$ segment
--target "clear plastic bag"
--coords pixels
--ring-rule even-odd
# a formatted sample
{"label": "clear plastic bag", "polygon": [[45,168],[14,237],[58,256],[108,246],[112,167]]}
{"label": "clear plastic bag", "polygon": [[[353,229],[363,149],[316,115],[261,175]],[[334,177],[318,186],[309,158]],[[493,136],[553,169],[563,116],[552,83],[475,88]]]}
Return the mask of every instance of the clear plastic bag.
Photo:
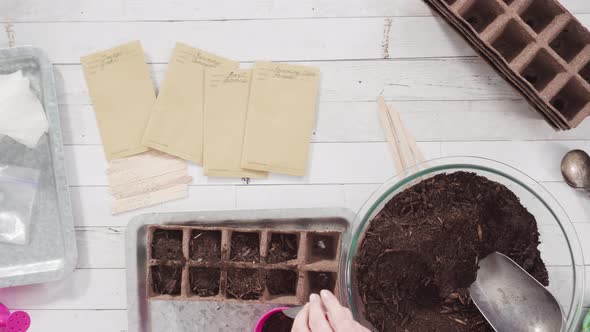
{"label": "clear plastic bag", "polygon": [[23,245],[28,243],[29,239],[29,232],[31,221],[31,216],[38,188],[39,170],[29,168],[0,164],[0,242]]}

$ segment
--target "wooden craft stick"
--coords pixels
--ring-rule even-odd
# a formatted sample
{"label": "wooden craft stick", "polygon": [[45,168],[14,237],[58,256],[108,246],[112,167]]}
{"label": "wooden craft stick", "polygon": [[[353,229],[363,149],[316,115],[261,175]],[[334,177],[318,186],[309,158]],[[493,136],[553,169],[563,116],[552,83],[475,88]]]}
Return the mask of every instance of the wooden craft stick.
{"label": "wooden craft stick", "polygon": [[171,160],[182,160],[175,157],[156,150],[149,150],[149,151],[139,154],[124,158],[116,159],[110,161],[106,174],[114,173],[126,170],[135,167],[139,167],[147,164],[151,165],[159,163],[168,162]]}
{"label": "wooden craft stick", "polygon": [[165,202],[186,197],[188,196],[188,184],[181,184],[165,189],[157,191],[122,199],[114,200],[112,208],[112,215],[124,212]]}
{"label": "wooden craft stick", "polygon": [[408,130],[404,125],[398,112],[387,106],[382,96],[380,96],[377,101],[381,121],[394,158],[394,163],[398,172],[400,172],[419,163],[425,161],[422,153],[417,146],[415,139],[411,135]]}
{"label": "wooden craft stick", "polygon": [[395,136],[394,131],[394,127],[389,114],[387,106],[382,96],[377,99],[378,107],[378,111],[384,133],[389,144],[390,149],[392,153],[393,160],[395,168],[399,172],[403,171],[404,168],[401,156]]}
{"label": "wooden craft stick", "polygon": [[177,171],[183,170],[187,173],[188,166],[185,161],[175,160],[171,160],[171,161],[157,165],[146,165],[143,167],[136,167],[122,171],[110,174],[108,174],[108,178],[110,186],[113,187],[132,183]]}
{"label": "wooden craft stick", "polygon": [[124,185],[115,186],[111,188],[111,193],[116,199],[120,199],[165,189],[180,184],[188,184],[192,181],[192,177],[187,175],[186,170],[181,170],[159,176]]}
{"label": "wooden craft stick", "polygon": [[406,138],[409,144],[411,152],[414,157],[415,162],[418,163],[424,162],[426,160],[424,157],[422,152],[418,147],[414,137],[413,136],[409,131],[407,127],[404,126],[404,130]]}
{"label": "wooden craft stick", "polygon": [[414,166],[417,162],[411,148],[410,144],[409,139],[406,134],[407,130],[404,125],[398,112],[393,109],[392,107],[388,107],[388,113],[392,121],[394,128],[394,133],[396,137],[396,141],[400,150],[402,159],[404,165],[404,169]]}

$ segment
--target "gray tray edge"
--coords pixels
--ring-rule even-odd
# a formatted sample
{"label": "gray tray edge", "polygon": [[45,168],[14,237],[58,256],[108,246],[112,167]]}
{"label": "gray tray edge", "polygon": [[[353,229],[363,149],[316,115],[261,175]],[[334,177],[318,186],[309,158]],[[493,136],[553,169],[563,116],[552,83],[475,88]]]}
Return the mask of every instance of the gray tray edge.
{"label": "gray tray edge", "polygon": [[137,274],[137,243],[138,239],[137,234],[139,229],[144,226],[152,224],[159,224],[165,221],[172,223],[190,220],[194,221],[223,220],[280,219],[306,218],[339,217],[348,221],[348,227],[345,233],[348,233],[356,215],[351,210],[344,208],[291,208],[289,209],[270,209],[248,210],[211,211],[193,212],[177,212],[149,213],[140,215],[133,218],[128,225],[126,229],[126,268],[128,331],[131,332],[141,332],[139,321],[140,320],[139,305],[137,298],[138,288],[138,284],[135,277]]}

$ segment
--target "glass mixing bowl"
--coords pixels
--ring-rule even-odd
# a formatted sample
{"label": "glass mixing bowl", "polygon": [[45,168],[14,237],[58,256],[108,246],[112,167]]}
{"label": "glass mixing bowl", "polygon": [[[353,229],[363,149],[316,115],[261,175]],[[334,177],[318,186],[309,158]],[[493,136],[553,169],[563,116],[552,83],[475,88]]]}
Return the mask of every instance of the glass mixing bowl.
{"label": "glass mixing bowl", "polygon": [[549,273],[549,289],[559,301],[567,318],[567,331],[574,331],[581,315],[584,290],[584,271],[582,251],[575,230],[563,208],[542,186],[525,174],[509,166],[492,160],[472,157],[451,157],[429,161],[415,166],[393,177],[376,191],[364,204],[357,215],[351,228],[344,239],[344,253],[341,267],[340,294],[349,305],[356,319],[360,320],[363,325],[371,326],[364,318],[364,306],[357,292],[355,276],[353,270],[356,255],[370,222],[389,200],[399,193],[423,180],[441,173],[452,173],[458,171],[472,172],[502,184],[515,193],[522,203],[535,217],[538,223],[541,243],[539,248]]}

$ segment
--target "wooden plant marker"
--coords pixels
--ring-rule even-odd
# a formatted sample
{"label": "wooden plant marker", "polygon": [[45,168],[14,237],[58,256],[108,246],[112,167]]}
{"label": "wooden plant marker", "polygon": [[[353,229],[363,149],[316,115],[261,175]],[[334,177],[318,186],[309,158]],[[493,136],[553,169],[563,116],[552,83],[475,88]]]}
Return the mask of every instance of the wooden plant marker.
{"label": "wooden plant marker", "polygon": [[418,147],[415,140],[404,125],[398,112],[388,106],[382,96],[377,99],[378,107],[378,111],[383,129],[391,150],[394,163],[396,170],[400,172],[425,160],[422,153]]}

